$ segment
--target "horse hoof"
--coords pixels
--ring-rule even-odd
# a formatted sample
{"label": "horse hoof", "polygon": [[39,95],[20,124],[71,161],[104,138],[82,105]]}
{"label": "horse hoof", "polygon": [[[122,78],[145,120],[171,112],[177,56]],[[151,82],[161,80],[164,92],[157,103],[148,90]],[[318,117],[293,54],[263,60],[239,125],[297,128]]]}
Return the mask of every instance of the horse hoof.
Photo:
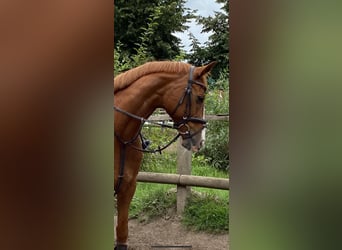
{"label": "horse hoof", "polygon": [[127,245],[116,245],[114,249],[115,250],[128,250],[128,249]]}

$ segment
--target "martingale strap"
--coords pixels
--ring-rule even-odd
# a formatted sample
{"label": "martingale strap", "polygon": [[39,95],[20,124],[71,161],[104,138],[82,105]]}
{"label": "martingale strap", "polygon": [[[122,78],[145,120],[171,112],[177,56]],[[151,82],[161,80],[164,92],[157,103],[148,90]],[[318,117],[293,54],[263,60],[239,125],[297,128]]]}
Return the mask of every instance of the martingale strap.
{"label": "martingale strap", "polygon": [[122,181],[122,180],[124,176],[124,170],[126,154],[126,144],[120,143],[120,163],[119,172],[118,181],[114,188],[115,193],[114,194],[114,195],[118,195],[117,194],[120,188]]}

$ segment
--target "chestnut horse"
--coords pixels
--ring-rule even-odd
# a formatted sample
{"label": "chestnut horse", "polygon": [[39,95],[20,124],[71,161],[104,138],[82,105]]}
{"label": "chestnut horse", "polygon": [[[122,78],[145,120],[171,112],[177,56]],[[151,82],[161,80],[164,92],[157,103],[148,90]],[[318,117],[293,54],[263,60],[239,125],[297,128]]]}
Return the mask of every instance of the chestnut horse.
{"label": "chestnut horse", "polygon": [[174,127],[178,132],[182,138],[182,145],[189,150],[196,151],[200,149],[202,142],[201,132],[206,123],[203,119],[204,99],[207,87],[207,82],[206,77],[216,63],[216,61],[201,67],[194,67],[189,64],[180,62],[150,62],[121,74],[114,78],[114,131],[115,135],[114,142],[114,174],[115,194],[117,197],[117,202],[118,218],[116,230],[116,245],[115,249],[119,250],[123,249],[127,249],[128,229],[128,212],[130,204],[136,188],[136,179],[143,156],[142,152],[136,149],[141,148],[140,131],[145,120],[153,113],[156,108],[163,108],[171,117],[174,123]]}

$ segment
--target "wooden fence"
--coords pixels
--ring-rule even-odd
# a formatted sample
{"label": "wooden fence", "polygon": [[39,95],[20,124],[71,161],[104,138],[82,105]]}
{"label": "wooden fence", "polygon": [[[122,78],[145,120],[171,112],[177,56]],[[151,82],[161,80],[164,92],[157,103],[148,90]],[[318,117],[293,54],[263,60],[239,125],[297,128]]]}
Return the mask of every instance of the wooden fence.
{"label": "wooden fence", "polygon": [[[187,150],[181,146],[181,142],[179,139],[177,150],[177,174],[152,173],[150,172],[139,172],[137,179],[140,182],[146,182],[166,184],[173,184],[177,185],[177,213],[180,214],[184,211],[184,208],[186,204],[186,200],[189,195],[191,191],[190,186],[202,187],[229,190],[229,178],[219,178],[196,176],[191,175],[191,151]],[[229,115],[206,115],[205,118],[207,120],[229,121]],[[159,121],[170,121],[171,119],[168,115],[164,114],[160,115],[154,115],[149,118],[150,120]]]}

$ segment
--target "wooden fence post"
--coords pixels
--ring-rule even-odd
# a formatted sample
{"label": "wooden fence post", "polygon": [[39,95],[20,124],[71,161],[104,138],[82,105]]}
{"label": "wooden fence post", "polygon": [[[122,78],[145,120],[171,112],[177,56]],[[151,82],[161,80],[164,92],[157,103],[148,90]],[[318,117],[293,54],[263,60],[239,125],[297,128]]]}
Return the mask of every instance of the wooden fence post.
{"label": "wooden fence post", "polygon": [[[188,150],[187,150],[181,145],[182,141],[181,137],[178,141],[177,154],[177,173],[180,174],[191,175],[191,168],[192,152]],[[188,197],[191,191],[191,187],[189,186],[177,185],[177,214],[182,214],[184,210],[186,204],[186,200]]]}

